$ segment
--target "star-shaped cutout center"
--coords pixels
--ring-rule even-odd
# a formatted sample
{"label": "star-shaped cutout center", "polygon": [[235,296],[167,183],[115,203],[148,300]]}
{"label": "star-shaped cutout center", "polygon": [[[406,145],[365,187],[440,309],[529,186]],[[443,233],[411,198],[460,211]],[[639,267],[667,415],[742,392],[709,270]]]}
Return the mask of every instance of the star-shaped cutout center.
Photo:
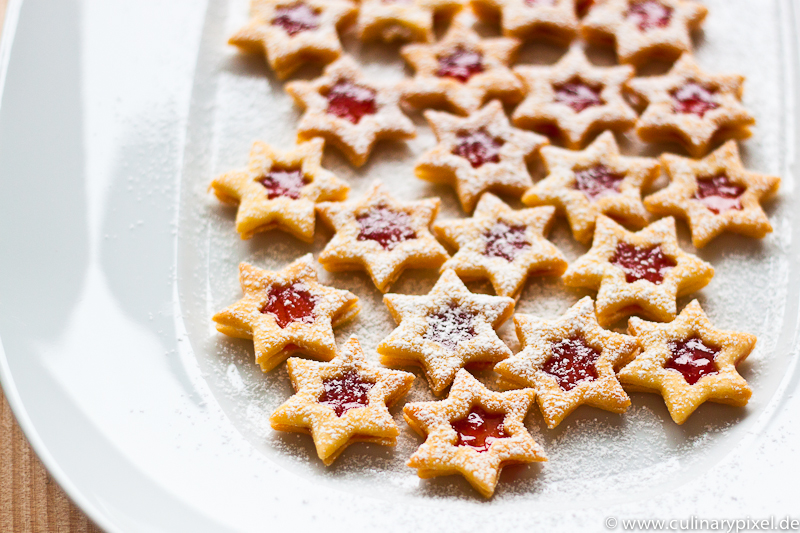
{"label": "star-shaped cutout center", "polygon": [[531,387],[536,391],[536,398],[548,428],[554,428],[578,406],[585,404],[617,413],[624,413],[631,403],[616,377],[616,370],[630,362],[638,351],[638,345],[632,337],[603,329],[598,323],[592,299],[587,296],[579,301],[557,320],[547,320],[524,314],[514,315],[514,321],[522,349],[519,353],[495,366],[495,371],[514,386]]}
{"label": "star-shaped cutout center", "polygon": [[637,134],[646,142],[678,141],[695,157],[705,156],[713,143],[720,140],[748,138],[751,134],[749,127],[756,121],[741,103],[744,77],[736,74],[710,74],[703,71],[697,64],[690,53],[682,55],[666,75],[635,78],[628,82],[627,87],[636,97],[648,104],[636,125]]}
{"label": "star-shaped cutout center", "polygon": [[565,213],[575,239],[587,244],[593,236],[596,218],[602,213],[632,226],[641,227],[647,223],[647,213],[642,202],[641,192],[659,176],[660,166],[657,159],[650,158],[622,156],[613,133],[608,131],[600,135],[589,147],[582,151],[574,151],[548,146],[541,150],[547,173],[546,178],[535,185],[525,193],[522,199],[523,203],[533,206],[548,205],[556,206],[560,212]]}
{"label": "star-shaped cutout center", "polygon": [[294,358],[287,360],[288,373],[296,393],[277,409],[270,417],[270,424],[274,430],[310,433],[314,441],[319,458],[328,466],[353,442],[366,442],[394,446],[399,431],[388,409],[408,392],[414,379],[413,374],[401,371],[385,369],[368,363],[355,335],[347,341],[332,361],[323,363]]}
{"label": "star-shaped cutout center", "polygon": [[579,25],[576,13],[575,0],[476,0],[471,3],[479,18],[489,21],[499,20],[503,34],[510,37],[527,40],[539,38],[559,44],[567,44],[575,37]]}
{"label": "star-shaped cutout center", "polygon": [[622,85],[634,75],[633,67],[628,66],[600,67],[591,65],[580,46],[574,46],[553,66],[518,66],[514,70],[524,82],[526,97],[511,116],[515,126],[531,129],[557,137],[570,149],[581,149],[593,134],[601,130],[623,131],[634,125],[637,115],[622,96]]}
{"label": "star-shaped cutout center", "polygon": [[333,328],[353,318],[359,311],[358,298],[349,291],[332,288],[319,283],[311,254],[307,254],[279,271],[267,271],[245,263],[239,264],[239,279],[244,295],[242,299],[212,316],[218,331],[229,336],[253,340],[256,361],[265,373],[277,366],[293,352],[300,352],[322,360],[329,360],[334,357],[336,348]]}
{"label": "star-shaped cutout center", "polygon": [[615,44],[619,62],[641,65],[652,59],[673,60],[692,49],[691,31],[699,29],[708,11],[706,7],[699,2],[687,0],[609,0],[596,4],[582,21],[582,32],[585,39],[594,44]]}
{"label": "star-shaped cutout center", "polygon": [[482,363],[496,363],[512,354],[509,349],[500,339],[495,331],[513,314],[514,302],[513,298],[471,293],[453,270],[445,270],[428,295],[417,296],[398,294],[386,294],[383,301],[399,326],[377,346],[382,363],[391,366],[419,365],[423,367],[429,383],[435,394],[441,394],[453,380],[458,370],[469,364]]}
{"label": "star-shaped cutout center", "polygon": [[437,268],[449,257],[446,251],[430,232],[429,227],[438,212],[440,200],[436,198],[407,202],[401,202],[392,197],[380,182],[376,182],[363,199],[344,202],[318,204],[317,208],[323,221],[335,229],[336,233],[320,254],[319,260],[328,271],[366,269],[378,289],[384,292],[399,277],[405,268]]}
{"label": "star-shaped cutout center", "polygon": [[639,232],[630,232],[603,214],[597,217],[595,233],[591,249],[568,267],[563,277],[565,284],[572,287],[585,287],[598,290],[597,301],[597,312],[599,323],[605,326],[615,323],[619,319],[632,314],[640,314],[658,321],[670,321],[676,316],[676,298],[700,289],[709,283],[714,273],[713,266],[684,251],[678,245],[674,218],[668,217],[652,223]]}
{"label": "star-shaped cutout center", "polygon": [[453,184],[462,207],[467,212],[472,212],[479,197],[487,190],[518,197],[533,184],[527,165],[535,156],[540,148],[549,142],[546,137],[512,127],[499,101],[494,100],[481,109],[464,118],[442,112],[428,110],[424,113],[438,141],[437,146],[422,155],[416,163],[415,172],[419,178],[434,182]]}
{"label": "star-shaped cutout center", "polygon": [[435,44],[408,44],[401,49],[401,54],[415,72],[414,78],[400,83],[404,98],[414,107],[447,107],[460,114],[465,115],[477,110],[488,100],[496,98],[506,103],[517,103],[522,97],[522,85],[509,67],[521,42],[507,37],[493,38],[482,38],[467,24],[456,17],[444,37]]}
{"label": "star-shaped cutout center", "polygon": [[780,186],[780,177],[746,171],[742,163],[736,141],[729,141],[704,159],[696,160],[663,153],[661,159],[671,181],[668,187],[646,198],[645,205],[651,212],[661,215],[675,215],[686,219],[690,225],[694,247],[702,248],[719,234],[726,230],[761,239],[773,229],[759,202],[774,195]]}
{"label": "star-shaped cutout center", "polygon": [[298,127],[298,137],[301,141],[321,136],[342,151],[354,166],[360,166],[365,163],[376,141],[382,139],[400,140],[414,137],[415,129],[412,122],[399,108],[400,93],[395,87],[378,83],[363,74],[354,59],[348,56],[344,56],[326,67],[322,76],[312,81],[297,81],[288,83],[285,88],[298,105],[305,109]]}
{"label": "star-shaped cutout center", "polygon": [[718,330],[711,323],[698,302],[694,300],[686,306],[675,320],[667,324],[651,323],[633,316],[629,323],[629,333],[635,336],[642,349],[639,355],[619,372],[619,378],[627,390],[633,391],[661,393],[672,418],[678,424],[682,424],[705,400],[739,406],[747,405],[752,390],[736,370],[736,365],[750,354],[756,344],[756,337],[752,334]]}
{"label": "star-shaped cutout center", "polygon": [[442,266],[442,270],[453,269],[461,279],[480,279],[488,277],[496,293],[501,296],[517,297],[529,275],[550,275],[561,276],[568,265],[563,255],[545,236],[550,231],[556,210],[551,206],[514,210],[494,195],[486,193],[481,198],[472,218],[436,221],[433,231],[441,240],[458,249],[457,253]]}
{"label": "star-shaped cutout center", "polygon": [[358,37],[364,41],[374,41],[397,42],[414,41],[431,42],[434,38],[433,26],[434,22],[434,17],[448,19],[460,9],[464,2],[463,0],[361,0],[357,24]]}
{"label": "star-shaped cutout center", "polygon": [[313,241],[315,225],[315,203],[323,201],[337,201],[345,199],[350,188],[332,173],[321,166],[324,139],[316,138],[288,150],[279,150],[264,142],[256,141],[251,148],[248,168],[226,173],[212,180],[211,188],[220,201],[238,206],[236,217],[236,229],[243,239],[248,239],[258,232],[266,231],[278,227],[307,242]]}
{"label": "star-shaped cutout center", "polygon": [[326,64],[341,56],[342,49],[337,30],[343,27],[355,17],[357,10],[356,5],[348,0],[290,0],[286,2],[280,2],[273,0],[254,0],[251,5],[251,14],[249,22],[229,39],[229,43],[249,52],[265,54],[269,64],[279,79],[286,79],[299,67],[309,62]]}
{"label": "star-shaped cutout center", "polygon": [[441,401],[409,403],[404,408],[404,417],[408,424],[426,440],[409,459],[408,466],[417,469],[419,477],[424,478],[460,473],[479,492],[487,499],[493,495],[502,468],[507,465],[547,461],[542,447],[534,441],[524,424],[524,418],[536,395],[532,389],[498,392],[489,390],[463,368],[458,373],[447,398]]}

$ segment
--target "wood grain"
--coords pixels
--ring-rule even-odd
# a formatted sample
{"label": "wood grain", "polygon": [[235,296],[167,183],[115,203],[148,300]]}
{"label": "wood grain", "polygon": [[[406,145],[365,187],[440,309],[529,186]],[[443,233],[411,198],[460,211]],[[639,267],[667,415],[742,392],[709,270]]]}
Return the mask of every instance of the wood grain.
{"label": "wood grain", "polygon": [[[101,531],[75,506],[52,478],[34,453],[17,423],[4,395],[0,389],[0,531],[4,533],[100,533]],[[6,0],[0,0],[0,29],[4,18]]]}

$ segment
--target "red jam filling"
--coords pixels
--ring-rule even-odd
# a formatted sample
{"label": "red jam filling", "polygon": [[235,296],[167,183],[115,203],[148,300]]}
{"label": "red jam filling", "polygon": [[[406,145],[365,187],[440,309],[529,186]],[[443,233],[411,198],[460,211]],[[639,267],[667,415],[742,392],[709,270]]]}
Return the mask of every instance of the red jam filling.
{"label": "red jam filling", "polygon": [[581,17],[585,16],[594,4],[594,0],[578,0],[576,3],[576,8],[578,16]]}
{"label": "red jam filling", "polygon": [[680,372],[688,384],[694,385],[702,376],[719,373],[714,361],[715,356],[719,353],[719,349],[705,345],[701,339],[695,336],[686,340],[672,341],[668,344],[671,354],[670,359],[665,363],[664,368]]}
{"label": "red jam filling", "polygon": [[523,225],[510,226],[504,222],[497,222],[488,230],[482,234],[486,244],[484,254],[489,257],[500,257],[510,262],[531,247],[530,242],[526,239],[525,234],[527,228]]}
{"label": "red jam filling", "polygon": [[411,227],[411,218],[407,213],[393,211],[386,207],[380,206],[371,209],[365,213],[358,215],[356,219],[360,226],[360,230],[357,240],[361,241],[368,240],[377,241],[385,250],[391,250],[399,243],[416,238],[416,233]]}
{"label": "red jam filling", "polygon": [[740,200],[741,195],[745,192],[745,187],[732,183],[726,174],[722,173],[711,177],[699,178],[697,181],[697,188],[694,197],[702,203],[711,211],[716,214],[730,210],[743,210]]}
{"label": "red jam filling", "polygon": [[644,279],[658,285],[662,283],[666,273],[677,265],[674,259],[664,254],[658,245],[644,248],[640,248],[621,241],[617,246],[615,253],[610,262],[620,267],[624,271],[627,283],[632,283],[640,279]]}
{"label": "red jam filling", "polygon": [[450,351],[454,351],[458,344],[475,336],[473,324],[475,315],[469,311],[458,306],[453,303],[450,306],[437,313],[427,316],[428,328],[423,338],[439,343]]}
{"label": "red jam filling", "polygon": [[368,393],[375,384],[364,380],[354,371],[348,371],[341,375],[342,376],[323,380],[324,391],[317,402],[332,407],[338,417],[343,416],[348,410],[367,406],[369,402],[368,397]]}
{"label": "red jam filling", "polygon": [[268,173],[259,181],[267,190],[269,200],[279,197],[287,197],[293,199],[298,199],[302,188],[310,182],[303,175],[300,169],[276,167],[272,167]]}
{"label": "red jam filling", "polygon": [[716,91],[708,88],[694,81],[689,81],[678,89],[671,91],[671,96],[674,102],[673,107],[674,112],[684,114],[695,114],[702,118],[706,113],[719,107],[719,105],[716,101],[714,95]]}
{"label": "red jam filling", "polygon": [[505,430],[504,425],[505,414],[488,412],[479,406],[473,406],[465,418],[451,423],[458,436],[456,446],[468,446],[479,452],[486,452],[495,440],[511,437]]}
{"label": "red jam filling", "polygon": [[596,380],[598,375],[595,365],[600,353],[589,345],[581,337],[568,338],[552,344],[552,354],[542,368],[544,372],[553,376],[563,390],[570,391],[582,382]]}
{"label": "red jam filling", "polygon": [[603,101],[600,95],[603,87],[593,87],[584,83],[578,79],[573,79],[566,83],[554,86],[555,94],[555,101],[567,105],[574,110],[574,112],[579,113],[588,108],[594,106],[602,105]]}
{"label": "red jam filling", "polygon": [[626,175],[612,172],[609,168],[604,165],[600,164],[593,167],[575,171],[575,189],[584,193],[588,200],[594,201],[602,197],[618,194],[620,191],[620,186]]}
{"label": "red jam filling", "polygon": [[504,143],[501,139],[494,138],[487,133],[484,128],[472,131],[459,131],[457,135],[460,143],[452,150],[452,153],[468,160],[473,168],[478,168],[487,163],[497,163],[500,159],[500,150]]}
{"label": "red jam filling", "polygon": [[314,319],[314,310],[317,299],[305,289],[297,285],[281,286],[273,285],[269,291],[267,301],[260,310],[264,314],[268,313],[274,316],[279,327],[284,328],[293,322],[312,323]]}
{"label": "red jam filling", "polygon": [[371,115],[377,113],[376,95],[376,91],[368,87],[355,84],[347,80],[339,80],[325,95],[328,101],[327,113],[334,115],[340,118],[346,119],[354,124],[358,124],[364,115]]}
{"label": "red jam filling", "polygon": [[480,52],[468,50],[459,46],[455,51],[448,55],[438,57],[438,63],[439,67],[435,75],[441,77],[449,77],[454,78],[463,83],[467,82],[474,75],[484,71],[483,58]]}
{"label": "red jam filling", "polygon": [[638,27],[640,31],[645,32],[654,29],[666,27],[671,21],[673,10],[672,8],[664,5],[657,0],[638,0],[630,3],[629,8],[626,14],[627,18],[633,21]]}
{"label": "red jam filling", "polygon": [[279,26],[285,30],[289,36],[293,36],[298,33],[309,30],[313,30],[319,28],[319,13],[309,6],[301,2],[290,5],[277,7],[275,11],[276,15],[272,21],[272,25]]}

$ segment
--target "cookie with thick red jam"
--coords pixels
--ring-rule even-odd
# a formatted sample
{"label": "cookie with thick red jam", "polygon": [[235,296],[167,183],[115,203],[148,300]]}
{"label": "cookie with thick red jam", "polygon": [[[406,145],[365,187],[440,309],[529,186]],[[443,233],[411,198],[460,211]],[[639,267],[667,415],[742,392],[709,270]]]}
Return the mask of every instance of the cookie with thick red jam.
{"label": "cookie with thick red jam", "polygon": [[318,211],[322,220],[337,232],[320,253],[319,260],[327,270],[336,271],[365,269],[378,289],[385,292],[406,268],[437,268],[449,257],[446,251],[430,232],[429,227],[438,212],[440,201],[434,198],[407,202],[396,200],[381,183],[375,182],[363,198],[346,202],[322,203],[318,205]]}
{"label": "cookie with thick red jam", "polygon": [[779,177],[747,171],[742,164],[737,143],[730,140],[707,157],[699,160],[686,158],[670,154],[663,154],[661,159],[670,181],[669,186],[644,199],[644,204],[648,210],[658,215],[674,215],[686,220],[690,226],[694,246],[701,249],[723,232],[730,231],[754,238],[764,238],[773,228],[760,203],[777,194],[781,181]]}
{"label": "cookie with thick red jam", "polygon": [[307,433],[312,436],[319,457],[327,467],[353,442],[364,442],[390,446],[395,445],[399,431],[388,408],[402,398],[411,388],[414,376],[410,373],[382,368],[368,363],[356,337],[351,337],[342,347],[332,361],[323,363],[294,358],[287,360],[287,368],[295,393],[270,416],[270,424],[274,430]]}
{"label": "cookie with thick red jam", "polygon": [[300,352],[318,359],[329,360],[334,357],[336,348],[333,328],[353,318],[359,311],[358,298],[348,291],[331,288],[319,283],[311,254],[307,254],[279,271],[267,271],[245,263],[239,264],[239,280],[244,294],[243,298],[212,316],[218,331],[229,336],[253,340],[256,361],[265,373],[277,366],[293,352]]}
{"label": "cookie with thick red jam", "polygon": [[683,424],[702,403],[709,401],[737,406],[745,406],[751,395],[751,388],[737,371],[737,365],[751,353],[756,343],[756,336],[746,333],[719,330],[711,323],[698,302],[694,300],[684,308],[675,320],[666,324],[647,322],[636,317],[630,318],[628,332],[635,336],[642,350],[636,358],[619,372],[619,380],[628,391],[661,393],[672,418],[678,424]]}
{"label": "cookie with thick red jam", "polygon": [[447,399],[434,402],[419,402],[406,404],[403,411],[405,420],[425,440],[407,462],[408,467],[416,468],[421,479],[460,473],[480,493],[487,498],[493,495],[502,469],[505,465],[547,461],[543,448],[533,440],[522,421],[534,400],[535,393],[531,388],[506,392],[495,392],[488,389],[463,368],[458,372]]}
{"label": "cookie with thick red jam", "polygon": [[598,217],[591,250],[569,266],[563,277],[565,284],[572,287],[583,287],[597,290],[597,316],[600,324],[607,326],[626,316],[637,314],[659,321],[671,321],[677,313],[676,297],[701,289],[709,283],[714,274],[713,266],[683,251],[677,243],[675,220],[671,217],[661,219],[636,232],[631,232],[604,215]]}
{"label": "cookie with thick red jam", "polygon": [[584,404],[616,413],[624,413],[632,403],[616,378],[616,371],[632,360],[638,351],[638,344],[632,337],[603,329],[598,323],[592,298],[587,296],[568,309],[564,315],[555,320],[547,320],[527,314],[518,314],[513,317],[522,351],[495,366],[496,370],[511,387],[532,387],[548,428],[555,428],[577,407]]}
{"label": "cookie with thick red jam", "polygon": [[249,239],[256,233],[277,228],[286,231],[304,241],[311,242],[314,236],[315,222],[315,205],[319,202],[344,200],[350,188],[332,173],[321,166],[324,143],[322,138],[315,138],[290,149],[281,151],[262,141],[255,141],[251,149],[248,168],[229,172],[214,179],[211,184],[211,189],[219,200],[224,203],[237,206],[235,226],[242,239]]}
{"label": "cookie with thick red jam", "polygon": [[247,52],[262,54],[266,57],[268,63],[279,79],[284,80],[306,63],[316,63],[327,64],[341,56],[342,48],[337,31],[343,28],[355,17],[357,10],[356,6],[351,0],[254,0],[251,4],[251,16],[248,24],[230,37],[229,43]]}

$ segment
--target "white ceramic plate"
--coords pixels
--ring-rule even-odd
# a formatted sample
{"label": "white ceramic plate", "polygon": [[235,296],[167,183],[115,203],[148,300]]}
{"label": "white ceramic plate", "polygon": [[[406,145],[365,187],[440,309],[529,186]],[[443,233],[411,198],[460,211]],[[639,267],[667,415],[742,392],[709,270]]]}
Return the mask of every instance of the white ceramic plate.
{"label": "white ceramic plate", "polygon": [[[753,138],[742,145],[748,167],[783,176],[781,195],[766,207],[777,231],[761,243],[726,234],[700,253],[718,269],[712,284],[697,295],[718,327],[757,333],[758,348],[740,369],[755,390],[747,409],[705,404],[681,428],[671,422],[660,397],[634,394],[632,410],[622,416],[582,407],[553,432],[545,429],[536,411],[526,421],[551,458],[545,465],[507,468],[493,501],[482,501],[458,476],[422,481],[403,463],[420,441],[394,412],[402,430],[397,448],[352,445],[329,470],[320,465],[308,436],[273,433],[266,419],[291,392],[285,369],[263,375],[252,362],[252,346],[216,334],[209,316],[240,297],[235,266],[243,259],[264,267],[279,267],[308,251],[318,253],[331,233],[319,226],[317,242],[309,246],[275,231],[241,242],[233,230],[233,210],[219,206],[206,189],[215,174],[244,165],[253,139],[289,146],[299,114],[260,59],[237,55],[224,41],[247,17],[247,0],[195,1],[27,0],[10,4],[2,45],[3,94],[0,104],[0,339],[0,373],[5,393],[34,448],[64,489],[100,526],[110,531],[177,531],[372,530],[529,530],[549,527],[603,529],[606,518],[736,518],[796,515],[800,403],[796,395],[800,246],[794,184],[798,90],[796,12],[790,0],[706,0],[711,12],[697,50],[700,63],[711,70],[740,72],[748,77],[745,100],[758,119]],[[443,197],[442,217],[461,216],[451,190],[417,181],[411,171],[415,156],[434,142],[417,114],[420,136],[407,144],[382,144],[365,167],[355,171],[331,150],[324,163],[352,185],[354,198],[378,177],[400,198]],[[362,315],[336,333],[339,342],[356,333],[373,359],[376,343],[394,327],[379,295],[363,273],[322,274],[323,280],[355,292],[362,300]],[[517,310],[554,318],[580,297],[552,280],[533,280],[523,294]],[[395,50],[377,46],[364,51],[349,37],[346,45],[374,75],[398,80],[405,72]],[[405,274],[393,291],[426,293],[437,277],[431,271]],[[583,252],[561,223],[551,236],[572,260]],[[557,56],[550,49],[531,47],[522,61],[552,62]],[[408,398],[432,399],[421,377]],[[505,326],[502,337],[516,349],[512,330]],[[684,225],[681,243],[690,249]]]}

